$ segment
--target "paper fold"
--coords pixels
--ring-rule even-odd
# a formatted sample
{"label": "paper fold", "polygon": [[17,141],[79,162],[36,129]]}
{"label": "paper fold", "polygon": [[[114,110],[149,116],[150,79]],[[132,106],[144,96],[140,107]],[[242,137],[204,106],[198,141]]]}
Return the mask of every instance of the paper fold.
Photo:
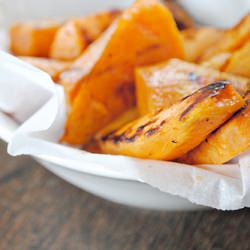
{"label": "paper fold", "polygon": [[90,153],[64,145],[58,144],[58,140],[63,132],[66,113],[66,108],[64,94],[62,87],[54,84],[48,75],[5,53],[0,52],[0,110],[13,114],[14,119],[24,123],[16,130],[12,137],[8,146],[8,152],[13,156],[25,154],[68,168],[87,173],[115,178],[125,179],[143,182],[168,193],[186,198],[192,202],[203,205],[225,210],[232,210],[250,206],[250,154],[246,153],[239,157],[234,164],[219,166],[214,165],[210,166],[198,167],[170,162],[144,160],[128,157],[97,154]]}

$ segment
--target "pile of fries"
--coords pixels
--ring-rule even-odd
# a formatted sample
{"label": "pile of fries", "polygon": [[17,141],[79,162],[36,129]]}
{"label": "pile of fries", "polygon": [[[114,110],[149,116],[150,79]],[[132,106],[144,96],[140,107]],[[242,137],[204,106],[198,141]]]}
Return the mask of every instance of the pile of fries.
{"label": "pile of fries", "polygon": [[176,161],[191,164],[224,164],[250,148],[250,134],[247,129],[250,125],[250,14],[245,17],[235,26],[226,30],[209,27],[198,27],[184,10],[173,1],[161,3],[156,0],[138,0],[126,10],[113,10],[71,19],[64,22],[49,21],[16,23],[10,29],[11,52],[15,55],[48,73],[56,83],[64,87],[69,108],[64,134],[60,141],[74,145],[82,145],[84,149],[94,152],[125,155],[147,159]]}

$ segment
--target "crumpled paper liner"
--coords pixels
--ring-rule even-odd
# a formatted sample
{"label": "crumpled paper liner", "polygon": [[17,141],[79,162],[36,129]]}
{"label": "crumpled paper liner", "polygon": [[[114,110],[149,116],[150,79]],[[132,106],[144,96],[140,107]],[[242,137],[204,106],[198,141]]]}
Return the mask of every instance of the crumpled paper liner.
{"label": "crumpled paper liner", "polygon": [[224,210],[233,210],[250,206],[250,153],[246,153],[237,158],[234,164],[205,166],[199,167],[171,162],[144,160],[123,156],[118,156],[99,154],[95,154],[84,151],[65,145],[61,145],[57,142],[63,132],[67,108],[65,104],[64,92],[62,87],[54,84],[47,74],[23,62],[18,59],[0,51],[0,110],[11,114],[13,118],[23,124],[14,132],[8,146],[8,151],[11,155],[15,156],[24,154],[33,156],[62,166],[80,171],[103,176],[134,180],[146,183],[167,193],[180,196],[198,204]]}

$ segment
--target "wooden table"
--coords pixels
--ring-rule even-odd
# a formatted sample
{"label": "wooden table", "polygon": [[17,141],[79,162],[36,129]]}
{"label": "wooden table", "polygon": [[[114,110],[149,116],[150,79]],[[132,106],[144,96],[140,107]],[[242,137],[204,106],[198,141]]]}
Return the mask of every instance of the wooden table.
{"label": "wooden table", "polygon": [[6,145],[0,142],[0,250],[6,250],[53,249],[68,250],[82,249],[99,250],[116,250],[125,249],[129,250],[146,249],[154,250],[159,249],[181,250],[192,249],[200,250],[205,249],[250,249],[250,211],[246,209],[235,212],[222,212],[213,210],[205,212],[156,212],[131,208],[119,205],[106,201],[73,187],[46,170],[28,157],[11,158],[6,153]]}

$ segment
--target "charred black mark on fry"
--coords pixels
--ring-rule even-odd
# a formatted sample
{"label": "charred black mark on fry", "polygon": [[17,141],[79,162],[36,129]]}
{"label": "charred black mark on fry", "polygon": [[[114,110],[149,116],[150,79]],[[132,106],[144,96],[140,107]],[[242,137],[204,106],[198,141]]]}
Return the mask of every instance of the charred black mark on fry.
{"label": "charred black mark on fry", "polygon": [[197,97],[192,104],[188,106],[180,116],[179,121],[180,119],[180,121],[184,119],[189,112],[194,109],[194,107],[204,100],[206,97],[205,95],[201,95]]}
{"label": "charred black mark on fry", "polygon": [[194,94],[189,94],[191,95],[188,95],[182,98],[180,101],[184,101],[185,100]]}
{"label": "charred black mark on fry", "polygon": [[214,97],[218,95],[220,90],[224,89],[227,84],[228,86],[229,82],[227,81],[219,81],[204,87],[195,92],[191,95],[184,98],[183,100],[195,95],[198,95],[196,99],[194,100],[192,104],[188,106],[186,110],[181,114],[179,120],[181,121],[190,111],[194,109],[194,107],[204,100],[205,98],[210,97]]}
{"label": "charred black mark on fry", "polygon": [[142,125],[137,129],[142,130],[148,126],[156,122],[158,120],[154,119],[152,120],[151,120],[146,123]]}
{"label": "charred black mark on fry", "polygon": [[122,140],[125,142],[129,142],[128,143],[134,142],[137,136],[135,135],[130,137],[126,137]]}
{"label": "charred black mark on fry", "polygon": [[174,18],[178,29],[181,30],[187,29],[186,28],[186,27],[185,23],[184,23],[178,19],[176,18]]}
{"label": "charred black mark on fry", "polygon": [[232,115],[230,119],[231,119],[239,115],[243,115],[244,117],[244,111],[248,108],[250,101],[248,98],[245,102],[244,106],[237,111]]}
{"label": "charred black mark on fry", "polygon": [[80,30],[83,38],[86,44],[87,45],[91,44],[93,41],[93,40],[87,30],[86,30],[82,27],[80,27]]}
{"label": "charred black mark on fry", "polygon": [[117,95],[122,99],[124,104],[132,106],[135,105],[136,101],[135,94],[135,88],[134,83],[126,82],[121,82],[115,89],[115,95]]}
{"label": "charred black mark on fry", "polygon": [[105,141],[109,139],[116,131],[117,130],[114,130],[109,133],[105,135],[100,138],[102,141]]}
{"label": "charred black mark on fry", "polygon": [[164,119],[162,122],[161,120],[160,126],[162,127],[166,122]]}
{"label": "charred black mark on fry", "polygon": [[136,131],[136,133],[138,133],[142,132],[145,126],[143,125],[139,127],[138,127]]}
{"label": "charred black mark on fry", "polygon": [[155,115],[157,115],[163,111],[163,108],[159,108],[155,113]]}
{"label": "charred black mark on fry", "polygon": [[146,132],[145,131],[145,136],[150,136],[156,133],[160,128],[161,127],[155,127],[157,128],[153,128],[149,130]]}
{"label": "charred black mark on fry", "polygon": [[122,133],[121,135],[117,135],[113,136],[110,138],[107,139],[110,140],[115,144],[117,144],[121,142],[125,142],[130,143],[134,142],[137,136],[138,135],[133,135],[129,137],[126,136],[126,132]]}
{"label": "charred black mark on fry", "polygon": [[178,142],[175,140],[170,141],[175,144]]}
{"label": "charred black mark on fry", "polygon": [[224,89],[226,85],[230,84],[229,81],[223,80],[216,82],[205,87],[203,89],[213,90],[214,91]]}

